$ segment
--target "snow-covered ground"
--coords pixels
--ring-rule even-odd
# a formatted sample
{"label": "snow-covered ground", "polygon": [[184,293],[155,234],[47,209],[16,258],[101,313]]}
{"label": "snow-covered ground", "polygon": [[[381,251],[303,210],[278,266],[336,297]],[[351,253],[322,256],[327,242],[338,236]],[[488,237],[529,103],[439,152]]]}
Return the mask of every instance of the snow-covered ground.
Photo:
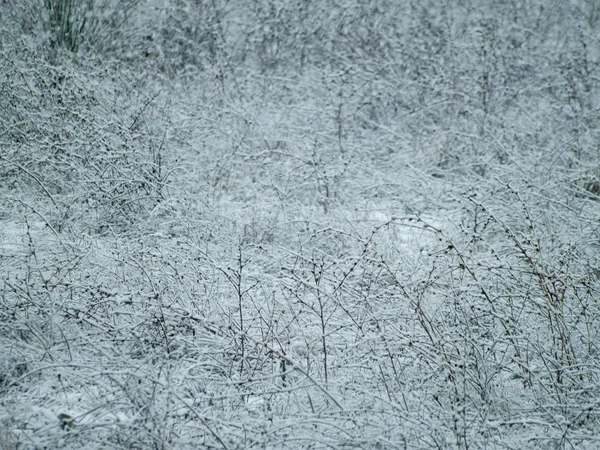
{"label": "snow-covered ground", "polygon": [[591,3],[474,2],[438,5],[419,2],[295,2],[267,0],[252,2],[108,1],[89,10],[83,0],[66,23],[48,5],[28,0],[0,7],[0,171],[0,448],[152,449],[393,449],[397,448],[596,449],[599,434],[600,202],[593,185],[598,175],[599,115],[598,13]]}

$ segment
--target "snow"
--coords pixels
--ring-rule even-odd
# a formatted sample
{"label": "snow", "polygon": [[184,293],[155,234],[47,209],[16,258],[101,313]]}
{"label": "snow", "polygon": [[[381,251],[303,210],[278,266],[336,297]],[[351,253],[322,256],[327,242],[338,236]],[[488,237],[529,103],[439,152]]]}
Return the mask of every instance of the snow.
{"label": "snow", "polygon": [[[599,21],[588,1],[542,5],[532,2],[425,5],[420,2],[294,2],[275,0],[212,2],[75,2],[73,21],[58,26],[52,12],[27,0],[21,6],[7,5],[0,19],[0,161],[0,448],[320,449],[467,448],[596,448],[598,433],[600,294],[600,204],[590,187],[598,172],[599,119],[597,114]],[[75,43],[59,33],[80,19],[77,12],[85,11],[89,26]]]}

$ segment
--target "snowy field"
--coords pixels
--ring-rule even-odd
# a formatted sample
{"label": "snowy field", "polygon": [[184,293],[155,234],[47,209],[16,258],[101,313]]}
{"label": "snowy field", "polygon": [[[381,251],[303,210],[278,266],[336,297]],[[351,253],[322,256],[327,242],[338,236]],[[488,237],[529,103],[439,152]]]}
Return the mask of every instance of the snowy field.
{"label": "snowy field", "polygon": [[600,444],[600,12],[595,2],[459,1],[443,3],[404,0],[291,2],[287,0],[227,1],[142,0],[91,2],[76,0],[0,1],[0,450],[11,449],[597,449]]}

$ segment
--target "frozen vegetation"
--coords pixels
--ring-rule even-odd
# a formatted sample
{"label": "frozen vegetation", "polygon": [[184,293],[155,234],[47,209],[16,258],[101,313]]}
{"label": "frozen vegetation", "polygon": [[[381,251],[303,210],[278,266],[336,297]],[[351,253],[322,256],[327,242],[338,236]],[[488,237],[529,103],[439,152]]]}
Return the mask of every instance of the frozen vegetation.
{"label": "frozen vegetation", "polygon": [[594,0],[449,0],[295,1],[287,0],[0,0],[0,449],[600,449],[600,4]]}

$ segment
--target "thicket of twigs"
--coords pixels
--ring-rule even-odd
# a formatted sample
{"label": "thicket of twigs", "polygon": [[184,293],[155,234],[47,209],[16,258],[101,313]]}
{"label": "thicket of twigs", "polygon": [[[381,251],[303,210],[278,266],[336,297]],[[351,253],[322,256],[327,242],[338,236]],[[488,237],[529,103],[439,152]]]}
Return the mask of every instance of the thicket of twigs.
{"label": "thicket of twigs", "polygon": [[600,11],[594,2],[474,1],[439,3],[412,0],[363,2],[222,1],[6,0],[0,6],[0,448],[178,449],[205,448],[241,449],[598,448],[600,420]]}

